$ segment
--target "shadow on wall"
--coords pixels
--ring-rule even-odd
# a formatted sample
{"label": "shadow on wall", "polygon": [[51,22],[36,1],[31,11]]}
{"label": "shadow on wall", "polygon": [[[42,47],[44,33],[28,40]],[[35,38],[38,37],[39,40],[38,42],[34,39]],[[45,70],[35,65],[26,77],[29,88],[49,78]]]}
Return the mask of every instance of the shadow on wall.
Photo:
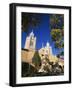
{"label": "shadow on wall", "polygon": [[28,77],[35,76],[33,75],[37,72],[36,68],[34,68],[31,64],[24,62],[22,62],[22,66],[21,70],[22,68],[21,76],[23,77],[27,77],[30,76]]}
{"label": "shadow on wall", "polygon": [[[40,67],[41,65],[41,59],[38,53],[38,51],[35,51],[34,55],[32,59],[32,64],[31,64],[27,62],[23,62],[22,60],[22,71],[21,74],[22,72],[22,77],[35,76],[35,75]],[[33,67],[33,65],[34,65],[34,66]]]}

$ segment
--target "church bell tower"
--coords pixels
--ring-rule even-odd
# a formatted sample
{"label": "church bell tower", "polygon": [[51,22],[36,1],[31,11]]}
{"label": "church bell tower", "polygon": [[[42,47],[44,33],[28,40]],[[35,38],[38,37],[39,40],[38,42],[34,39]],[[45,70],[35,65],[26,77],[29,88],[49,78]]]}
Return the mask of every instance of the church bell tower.
{"label": "church bell tower", "polygon": [[36,37],[34,35],[33,31],[29,34],[30,35],[26,37],[26,39],[24,47],[25,49],[34,50],[36,49]]}

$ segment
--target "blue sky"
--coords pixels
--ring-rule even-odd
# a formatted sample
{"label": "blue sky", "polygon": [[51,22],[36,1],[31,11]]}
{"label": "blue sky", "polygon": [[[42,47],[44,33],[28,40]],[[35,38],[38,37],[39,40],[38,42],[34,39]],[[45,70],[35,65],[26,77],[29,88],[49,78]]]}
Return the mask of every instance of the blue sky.
{"label": "blue sky", "polygon": [[[50,31],[51,31],[50,26],[50,19],[49,15],[45,14],[40,14],[41,22],[38,27],[32,28],[30,25],[29,29],[29,33],[32,31],[33,28],[34,36],[36,36],[37,40],[36,41],[36,49],[40,49],[42,46],[42,42],[45,47],[47,41],[48,43],[49,41],[51,48],[52,46],[52,50],[54,55],[58,54],[58,49],[56,49],[54,48],[54,44],[51,38]],[[22,48],[24,48],[25,42],[27,35],[27,33],[26,32],[22,32],[22,39],[21,41],[22,43],[21,42],[22,46],[21,44]],[[30,34],[28,34],[28,35],[29,35]]]}

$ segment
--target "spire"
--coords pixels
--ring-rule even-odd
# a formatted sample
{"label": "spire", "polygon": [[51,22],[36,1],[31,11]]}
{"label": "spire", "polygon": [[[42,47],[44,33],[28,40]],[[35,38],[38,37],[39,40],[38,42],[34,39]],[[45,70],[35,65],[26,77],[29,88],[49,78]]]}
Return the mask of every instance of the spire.
{"label": "spire", "polygon": [[49,47],[49,43],[47,41],[46,46],[47,47]]}
{"label": "spire", "polygon": [[31,31],[30,36],[34,36],[33,30],[32,28],[32,33]]}
{"label": "spire", "polygon": [[33,30],[32,28],[32,32],[33,34]]}

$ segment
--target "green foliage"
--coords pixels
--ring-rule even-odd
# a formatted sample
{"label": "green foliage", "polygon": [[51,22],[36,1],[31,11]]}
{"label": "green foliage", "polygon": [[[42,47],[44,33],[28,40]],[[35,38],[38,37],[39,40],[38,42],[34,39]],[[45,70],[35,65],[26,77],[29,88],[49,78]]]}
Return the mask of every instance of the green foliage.
{"label": "green foliage", "polygon": [[37,69],[39,67],[41,63],[41,59],[39,55],[38,51],[36,51],[33,57],[32,62],[35,66]]}
{"label": "green foliage", "polygon": [[50,17],[50,26],[52,30],[53,28],[56,29],[56,28],[63,29],[64,23],[64,15],[62,14],[51,14]]}
{"label": "green foliage", "polygon": [[64,55],[64,52],[62,50],[61,55]]}
{"label": "green foliage", "polygon": [[52,29],[51,32],[53,42],[54,41],[58,41],[59,42],[62,38],[62,34],[60,29]]}
{"label": "green foliage", "polygon": [[59,29],[52,29],[51,31],[51,35],[53,42],[54,40],[55,48],[63,48],[64,46],[64,39],[63,41],[64,38],[62,34],[62,31]]}
{"label": "green foliage", "polygon": [[55,46],[55,48],[60,48],[58,49],[63,48],[64,48],[64,15],[62,14],[51,14],[50,17],[50,22],[51,32],[51,36]]}
{"label": "green foliage", "polygon": [[40,22],[40,19],[38,15],[36,14],[24,14],[23,12],[22,17],[22,31],[28,32],[28,30],[30,26],[33,28],[38,26]]}
{"label": "green foliage", "polygon": [[55,48],[64,48],[64,41],[56,41],[55,44]]}

